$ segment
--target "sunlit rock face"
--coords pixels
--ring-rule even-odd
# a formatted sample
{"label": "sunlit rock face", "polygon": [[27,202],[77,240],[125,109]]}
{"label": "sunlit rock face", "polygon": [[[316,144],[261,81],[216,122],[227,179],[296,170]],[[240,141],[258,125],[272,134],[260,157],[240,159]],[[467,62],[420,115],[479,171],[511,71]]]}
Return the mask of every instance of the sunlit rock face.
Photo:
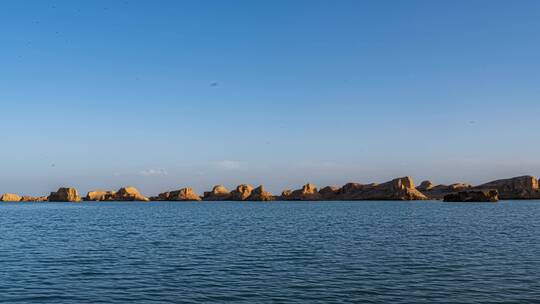
{"label": "sunlit rock face", "polygon": [[338,196],[338,199],[343,200],[424,200],[428,198],[415,188],[414,182],[411,177],[404,177],[380,184],[368,184],[348,183],[342,187]]}
{"label": "sunlit rock face", "polygon": [[35,196],[22,196],[20,200],[22,202],[44,202],[48,200],[49,199],[45,196],[33,197]]}
{"label": "sunlit rock face", "polygon": [[443,200],[446,202],[495,202],[499,201],[499,194],[497,190],[468,190],[466,191],[462,191],[445,195]]}
{"label": "sunlit rock face", "polygon": [[161,193],[156,197],[149,198],[153,201],[200,201],[201,197],[191,188],[187,187],[188,188],[183,188],[179,190]]}
{"label": "sunlit rock face", "polygon": [[0,201],[5,202],[17,202],[21,201],[21,197],[18,195],[16,194],[6,193],[0,196]]}
{"label": "sunlit rock face", "polygon": [[540,192],[538,180],[536,177],[530,176],[521,176],[507,179],[503,179],[490,182],[475,187],[472,189],[485,190],[496,189],[499,193],[500,199],[540,199]]}
{"label": "sunlit rock face", "polygon": [[124,187],[116,191],[108,191],[100,190],[92,191],[88,192],[84,200],[87,201],[149,201],[149,199],[141,194],[135,187]]}
{"label": "sunlit rock face", "polygon": [[260,186],[254,189],[251,193],[247,200],[252,201],[272,201],[275,199],[272,193],[266,191],[264,186],[260,184]]}
{"label": "sunlit rock face", "polygon": [[306,184],[300,189],[292,191],[287,190],[282,193],[281,200],[288,200],[307,201],[311,201],[322,200],[322,196],[318,193],[317,187],[313,184],[309,183],[307,184]]}
{"label": "sunlit rock face", "polygon": [[51,193],[48,198],[48,201],[53,202],[79,202],[81,201],[81,197],[79,195],[78,191],[74,188],[61,188],[55,192],[51,192]]}
{"label": "sunlit rock face", "polygon": [[140,193],[135,187],[123,187],[125,188],[120,188],[111,198],[107,198],[107,200],[122,201],[149,201],[149,199],[141,194]]}
{"label": "sunlit rock face", "polygon": [[217,185],[213,187],[212,191],[206,192],[204,193],[203,200],[208,201],[217,201],[228,200],[231,198],[231,194],[229,190],[225,187],[222,185]]}
{"label": "sunlit rock face", "polygon": [[236,189],[231,192],[231,196],[230,199],[236,201],[243,201],[248,199],[251,195],[254,189],[251,185],[245,184],[240,184],[242,185],[238,185]]}
{"label": "sunlit rock face", "polygon": [[84,199],[86,201],[103,201],[112,200],[117,192],[113,191],[109,191],[98,190],[94,191],[89,191]]}

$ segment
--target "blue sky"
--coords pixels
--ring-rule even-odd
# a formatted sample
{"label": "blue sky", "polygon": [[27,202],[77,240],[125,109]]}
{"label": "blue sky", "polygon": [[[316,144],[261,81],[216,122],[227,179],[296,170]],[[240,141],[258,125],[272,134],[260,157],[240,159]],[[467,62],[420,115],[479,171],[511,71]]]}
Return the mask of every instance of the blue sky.
{"label": "blue sky", "polygon": [[538,129],[540,106],[540,1],[531,1],[129,1],[3,1],[0,5],[0,101],[1,107],[0,192],[42,194],[64,185],[77,186],[80,191],[134,185],[148,195],[192,185],[199,193],[218,183],[231,187],[239,183],[264,184],[274,192],[310,181],[319,185],[384,181],[398,176],[412,175],[418,183],[427,177],[436,183],[467,182],[476,183],[503,177],[540,173],[540,137]]}

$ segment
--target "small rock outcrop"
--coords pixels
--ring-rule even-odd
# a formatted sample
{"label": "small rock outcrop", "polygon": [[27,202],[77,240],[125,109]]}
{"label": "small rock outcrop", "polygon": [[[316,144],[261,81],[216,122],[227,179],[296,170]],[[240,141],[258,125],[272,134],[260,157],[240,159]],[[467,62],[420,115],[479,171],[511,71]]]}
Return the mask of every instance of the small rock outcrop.
{"label": "small rock outcrop", "polygon": [[422,181],[421,183],[416,189],[422,192],[425,192],[430,190],[435,186],[431,181],[427,180],[426,181]]}
{"label": "small rock outcrop", "polygon": [[540,199],[540,192],[538,180],[536,177],[530,176],[521,176],[507,179],[503,179],[490,182],[474,187],[475,190],[485,190],[496,189],[499,193],[500,199],[506,200],[509,199]]}
{"label": "small rock outcrop", "polygon": [[154,201],[200,201],[201,197],[197,194],[195,192],[192,188],[186,187],[188,188],[183,188],[179,190],[169,192],[165,192],[158,195],[158,197],[152,197],[151,200]]}
{"label": "small rock outcrop", "polygon": [[47,197],[45,196],[36,197],[30,196],[22,196],[20,200],[22,202],[43,202],[47,201]]}
{"label": "small rock outcrop", "polygon": [[232,197],[228,189],[222,185],[217,185],[213,187],[212,191],[206,192],[204,192],[203,200],[208,201],[217,201],[228,200]]}
{"label": "small rock outcrop", "polygon": [[403,177],[381,184],[368,184],[366,185],[354,183],[350,183],[343,186],[340,192],[339,199],[344,200],[425,200],[428,198],[415,188],[414,182],[411,177]]}
{"label": "small rock outcrop", "polygon": [[280,200],[288,200],[288,199],[291,195],[292,194],[292,190],[288,189],[287,189],[283,191],[282,191],[281,195],[277,198]]}
{"label": "small rock outcrop", "polygon": [[6,193],[0,196],[0,201],[5,202],[17,202],[21,201],[21,197],[18,195],[16,194]]}
{"label": "small rock outcrop", "polygon": [[260,186],[254,189],[251,193],[247,200],[252,201],[272,201],[275,199],[271,192],[266,191],[264,186],[260,184]]}
{"label": "small rock outcrop", "polygon": [[467,190],[472,188],[472,185],[464,183],[457,183],[449,185],[437,185],[435,186],[429,182],[430,184],[424,182],[420,185],[416,189],[421,192],[425,195],[430,199],[438,200],[443,199],[445,195],[458,192]]}
{"label": "small rock outcrop", "polygon": [[117,192],[111,191],[96,190],[96,191],[89,191],[84,199],[86,201],[104,201],[113,200],[116,193]]}
{"label": "small rock outcrop", "polygon": [[251,185],[246,184],[242,184],[237,186],[235,190],[231,191],[230,196],[232,197],[229,199],[236,201],[243,201],[248,199],[251,195],[254,189]]}
{"label": "small rock outcrop", "polygon": [[47,200],[50,202],[79,202],[81,201],[81,197],[79,195],[78,191],[74,188],[61,188],[55,192],[51,192]]}
{"label": "small rock outcrop", "polygon": [[499,201],[499,194],[497,190],[469,190],[467,191],[462,191],[455,193],[448,194],[444,196],[444,201],[447,202],[495,202]]}
{"label": "small rock outcrop", "polygon": [[92,191],[88,192],[84,200],[87,201],[149,201],[149,199],[141,194],[136,188],[132,187],[125,187],[115,191],[108,191],[100,190]]}
{"label": "small rock outcrop", "polygon": [[[135,187],[123,187],[125,188],[120,188],[112,197],[114,201],[149,201],[149,199],[141,194],[140,193]],[[111,198],[106,199],[111,201]]]}
{"label": "small rock outcrop", "polygon": [[321,193],[320,195],[317,189],[317,187],[313,184],[309,183],[305,185],[300,189],[291,192],[290,190],[286,190],[282,193],[281,200],[287,200],[308,201],[312,201],[321,200],[322,198]]}
{"label": "small rock outcrop", "polygon": [[338,187],[332,186],[327,186],[319,190],[319,195],[320,193],[322,199],[327,200],[335,200],[339,198],[340,190],[342,190]]}

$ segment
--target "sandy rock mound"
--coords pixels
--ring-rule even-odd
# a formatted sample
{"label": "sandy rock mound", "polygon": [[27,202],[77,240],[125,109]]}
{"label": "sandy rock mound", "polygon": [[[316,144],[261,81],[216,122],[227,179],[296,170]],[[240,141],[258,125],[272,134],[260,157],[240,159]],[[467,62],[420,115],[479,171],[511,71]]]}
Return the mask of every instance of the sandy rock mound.
{"label": "sandy rock mound", "polygon": [[21,197],[18,195],[16,194],[6,193],[0,196],[0,201],[5,202],[17,202],[21,201]]}
{"label": "sandy rock mound", "polygon": [[217,185],[209,192],[205,192],[203,198],[203,200],[208,201],[215,201],[228,200],[231,198],[231,194],[227,188],[222,185]]}
{"label": "sandy rock mound", "polygon": [[231,192],[231,200],[238,201],[243,201],[248,199],[251,195],[254,188],[250,185],[244,184],[240,184],[242,185],[238,185],[236,189]]}
{"label": "sandy rock mound", "polygon": [[81,197],[79,195],[78,191],[74,188],[61,188],[55,192],[51,192],[51,193],[48,198],[48,201],[53,202],[79,202],[81,201]]}
{"label": "sandy rock mound", "polygon": [[86,201],[102,201],[113,200],[114,197],[116,193],[117,192],[111,191],[96,190],[96,191],[89,191],[84,199]]}
{"label": "sandy rock mound", "polygon": [[158,197],[152,197],[151,200],[156,201],[200,201],[201,199],[199,195],[191,188],[187,187],[188,188],[183,188],[179,190],[169,192],[165,192],[158,195]]}
{"label": "sandy rock mound", "polygon": [[263,185],[260,185],[260,186],[254,189],[251,193],[251,194],[247,200],[252,201],[270,201],[274,200],[274,196],[270,192],[266,191]]}
{"label": "sandy rock mound", "polygon": [[135,187],[123,187],[125,188],[121,188],[113,195],[114,201],[149,201],[149,199],[141,194],[140,193]]}
{"label": "sandy rock mound", "polygon": [[282,193],[281,199],[284,200],[291,200],[310,201],[321,200],[322,198],[321,194],[318,193],[317,188],[314,184],[309,183],[305,185],[300,189],[291,192],[287,192],[287,190]]}
{"label": "sandy rock mound", "polygon": [[47,201],[47,197],[45,196],[36,197],[30,196],[22,196],[20,201],[23,202],[43,202]]}
{"label": "sandy rock mound", "polygon": [[415,188],[414,182],[411,177],[403,177],[381,184],[368,184],[366,185],[354,183],[349,183],[342,187],[340,199],[345,200],[424,200],[428,198]]}

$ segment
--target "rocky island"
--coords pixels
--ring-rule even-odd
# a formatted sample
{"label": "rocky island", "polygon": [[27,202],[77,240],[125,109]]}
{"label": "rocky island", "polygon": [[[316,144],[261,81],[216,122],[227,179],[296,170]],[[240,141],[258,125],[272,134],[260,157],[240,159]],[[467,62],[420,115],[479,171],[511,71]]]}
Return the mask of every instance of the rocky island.
{"label": "rocky island", "polygon": [[435,185],[429,181],[424,181],[416,188],[412,177],[401,177],[381,184],[373,183],[368,184],[348,183],[341,187],[327,186],[319,190],[316,185],[309,183],[296,190],[285,190],[279,195],[274,195],[266,190],[263,184],[257,187],[247,184],[238,185],[234,190],[230,191],[223,185],[217,185],[202,195],[197,194],[192,188],[187,187],[158,194],[149,198],[143,195],[135,187],[123,187],[116,191],[104,190],[89,191],[85,197],[81,197],[75,188],[61,188],[47,196],[22,196],[8,192],[0,196],[0,202],[46,202],[121,201],[139,201],[143,202],[156,201],[283,201],[364,201],[375,200],[379,201],[388,200],[401,201],[424,200],[442,200],[450,202],[495,202],[499,200],[517,200],[540,199],[540,191],[538,179],[532,176],[521,176],[512,178],[496,180],[476,186],[465,183],[456,183],[449,185]]}

